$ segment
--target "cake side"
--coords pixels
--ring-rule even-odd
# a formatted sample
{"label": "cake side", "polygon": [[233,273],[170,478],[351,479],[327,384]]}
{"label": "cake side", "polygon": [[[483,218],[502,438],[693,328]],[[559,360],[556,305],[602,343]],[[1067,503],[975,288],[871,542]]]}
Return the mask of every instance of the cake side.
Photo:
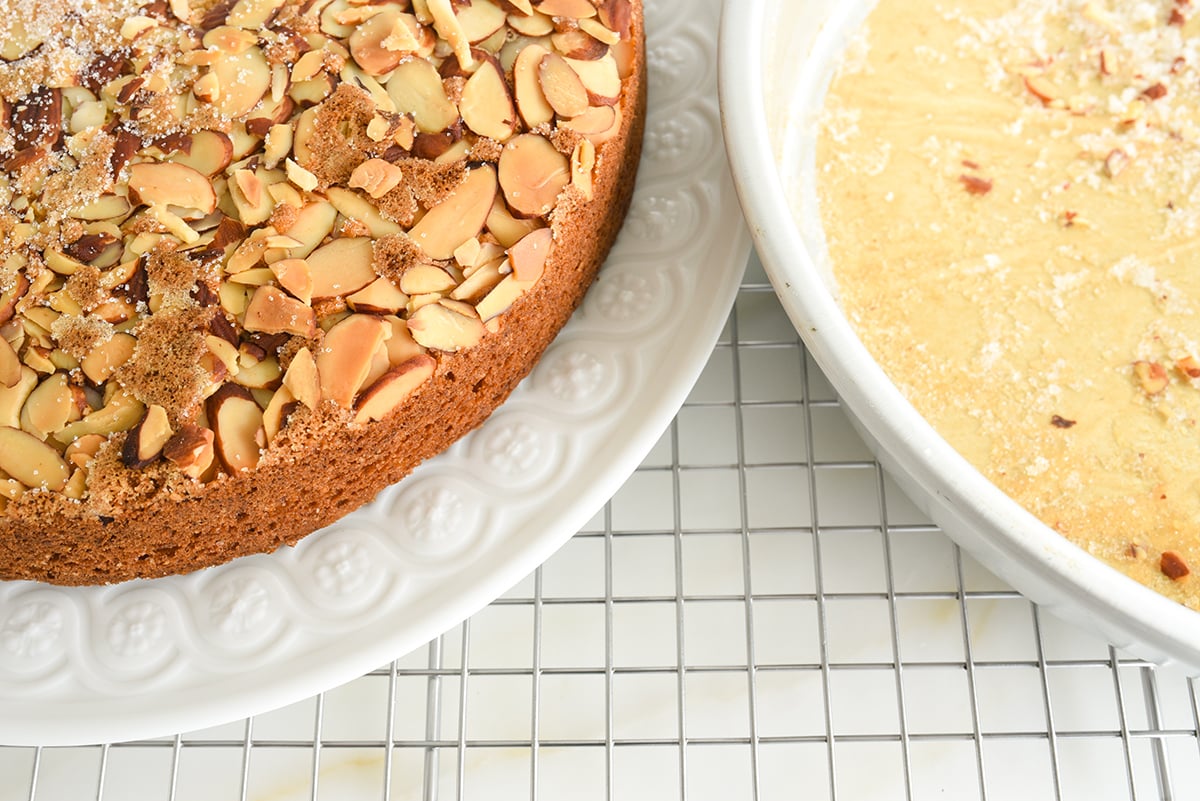
{"label": "cake side", "polygon": [[[0,576],[70,584],[93,584],[182,573],[291,543],[353,510],[481,423],[529,371],[582,298],[614,240],[632,194],[646,105],[641,6],[607,3],[600,9],[628,8],[623,41],[628,42],[620,98],[611,106],[619,111],[620,127],[597,138],[594,165],[578,164],[589,135],[565,128],[547,138],[583,177],[566,184],[546,218],[553,243],[538,276],[501,312],[479,320],[483,329],[471,346],[452,349],[422,346],[417,354],[406,340],[398,364],[375,365],[372,385],[359,387],[350,405],[324,398],[311,409],[294,396],[281,409],[257,404],[265,416],[277,415],[276,427],[252,470],[229,469],[228,458],[220,454],[218,468],[201,482],[165,457],[131,469],[129,455],[137,451],[139,427],[114,434],[88,461],[88,494],[80,500],[33,488],[8,501],[0,522]],[[492,165],[494,170],[505,145],[482,144],[440,202]],[[421,376],[392,409],[382,404],[381,420],[372,420],[370,401],[387,392],[370,390],[414,372]],[[222,405],[245,400],[239,391],[217,392],[205,399],[202,423],[222,414]],[[286,377],[302,347],[295,341],[279,349],[280,371]],[[320,364],[331,335],[324,330],[308,348]],[[351,309],[329,327],[372,312]],[[414,324],[409,336],[429,341],[438,331],[420,332]],[[540,227],[516,217],[530,229],[526,236]],[[519,281],[522,269],[508,267]]]}

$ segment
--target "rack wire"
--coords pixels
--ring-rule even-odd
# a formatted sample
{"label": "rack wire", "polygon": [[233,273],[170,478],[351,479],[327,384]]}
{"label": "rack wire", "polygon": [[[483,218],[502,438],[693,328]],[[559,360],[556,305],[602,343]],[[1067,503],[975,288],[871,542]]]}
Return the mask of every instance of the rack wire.
{"label": "rack wire", "polygon": [[752,259],[728,324],[691,397],[637,472],[592,521],[545,565],[486,609],[417,651],[345,685],[281,710],[215,728],[150,741],[60,749],[0,748],[0,801],[217,801],[559,799],[584,801],[618,799],[869,801],[1194,798],[1200,783],[1200,713],[1195,684],[1179,673],[1134,659],[1038,610],[955,547],[904,498],[853,433],[833,393],[780,309],[756,259]]}

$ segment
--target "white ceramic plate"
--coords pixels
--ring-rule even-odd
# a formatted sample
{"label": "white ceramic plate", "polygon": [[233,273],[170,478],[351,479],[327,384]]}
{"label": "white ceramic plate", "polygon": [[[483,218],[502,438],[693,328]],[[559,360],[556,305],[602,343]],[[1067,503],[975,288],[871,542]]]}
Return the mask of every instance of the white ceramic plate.
{"label": "white ceramic plate", "polygon": [[247,558],[191,576],[97,588],[66,589],[28,582],[0,582],[0,742],[7,744],[74,744],[143,738],[200,728],[283,706],[357,677],[421,645],[459,622],[525,577],[591,518],[633,471],[671,420],[708,359],[734,298],[751,247],[728,175],[718,120],[715,65],[718,0],[648,0],[647,5],[651,102],[642,167],[631,213],[601,278],[533,374],[484,426],[357,513],[277,554]]}
{"label": "white ceramic plate", "polygon": [[735,182],[760,255],[791,319],[881,461],[919,506],[955,539],[1019,591],[1061,616],[1095,631],[1119,647],[1160,663],[1177,663],[1192,674],[1200,674],[1200,616],[1118,573],[1053,532],[997,489],[944,442],[903,397],[854,334],[836,301],[815,202],[815,113],[819,111],[831,74],[849,37],[865,17],[872,3],[829,0],[747,0],[728,6],[722,22],[719,70],[723,121]]}

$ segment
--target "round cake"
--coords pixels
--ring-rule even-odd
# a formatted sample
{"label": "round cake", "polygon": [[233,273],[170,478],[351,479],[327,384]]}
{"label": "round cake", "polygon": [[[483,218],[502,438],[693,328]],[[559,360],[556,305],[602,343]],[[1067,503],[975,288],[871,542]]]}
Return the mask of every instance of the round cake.
{"label": "round cake", "polygon": [[0,194],[0,567],[0,577],[79,585],[180,574],[290,544],[351,511],[480,424],[528,372],[581,300],[615,238],[633,191],[645,102],[641,0],[0,0]]}

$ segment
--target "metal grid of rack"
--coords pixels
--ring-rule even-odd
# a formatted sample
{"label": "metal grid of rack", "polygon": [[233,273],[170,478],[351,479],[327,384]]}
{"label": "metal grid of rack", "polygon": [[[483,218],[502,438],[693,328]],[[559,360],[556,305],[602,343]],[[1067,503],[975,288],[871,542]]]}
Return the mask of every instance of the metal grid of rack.
{"label": "metal grid of rack", "polygon": [[403,799],[440,800],[827,799],[831,801],[1191,798],[1200,786],[1200,708],[1194,683],[1178,673],[1128,657],[1033,607],[956,547],[904,499],[852,431],[833,394],[782,312],[753,257],[729,323],[691,397],[637,472],[594,519],[541,568],[486,609],[421,649],[348,684],[282,710],[207,730],[151,741],[60,749],[0,748],[0,801]]}

